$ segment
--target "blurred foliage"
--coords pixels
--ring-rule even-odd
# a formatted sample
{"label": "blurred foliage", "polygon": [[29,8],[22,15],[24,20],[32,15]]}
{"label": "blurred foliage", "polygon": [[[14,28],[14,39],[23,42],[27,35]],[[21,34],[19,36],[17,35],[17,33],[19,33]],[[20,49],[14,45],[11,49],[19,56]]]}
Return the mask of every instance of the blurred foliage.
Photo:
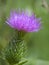
{"label": "blurred foliage", "polygon": [[[30,11],[28,12],[33,12],[37,15],[36,16],[41,18],[42,20],[41,19],[42,24],[42,28],[39,32],[33,33],[27,33],[25,37],[24,38],[28,44],[27,43],[28,47],[28,57],[27,55],[28,61],[25,65],[49,65],[49,0],[45,0],[44,1],[46,1],[46,4],[43,4],[43,1],[44,0],[0,0],[0,60],[0,65],[8,65],[7,61],[5,59],[1,58],[2,57],[4,56],[1,56],[2,54],[1,53],[4,48],[8,45],[8,41],[9,41],[14,32],[14,30],[8,26],[7,26],[5,22],[7,17],[9,16],[10,11],[14,9],[18,10],[19,8],[23,10],[27,10],[26,9]],[[44,6],[48,5],[48,9]]]}

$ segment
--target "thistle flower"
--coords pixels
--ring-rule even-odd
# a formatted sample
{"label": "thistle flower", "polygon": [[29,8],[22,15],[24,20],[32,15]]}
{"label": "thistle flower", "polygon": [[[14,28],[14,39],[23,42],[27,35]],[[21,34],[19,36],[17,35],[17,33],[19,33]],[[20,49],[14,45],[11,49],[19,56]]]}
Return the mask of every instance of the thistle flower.
{"label": "thistle flower", "polygon": [[35,32],[39,30],[40,30],[41,26],[40,18],[35,18],[37,17],[33,14],[32,16],[29,16],[23,12],[21,13],[19,13],[14,11],[10,13],[10,17],[7,19],[6,23],[11,27],[18,30],[18,31],[22,31],[20,30],[27,32]]}

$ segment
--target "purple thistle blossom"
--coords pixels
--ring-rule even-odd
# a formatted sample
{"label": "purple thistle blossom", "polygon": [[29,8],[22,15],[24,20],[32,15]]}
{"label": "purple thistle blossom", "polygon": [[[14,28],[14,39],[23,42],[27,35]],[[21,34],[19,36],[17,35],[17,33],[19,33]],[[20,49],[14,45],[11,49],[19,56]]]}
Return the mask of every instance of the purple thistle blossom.
{"label": "purple thistle blossom", "polygon": [[18,13],[14,11],[10,13],[10,17],[7,19],[6,23],[11,27],[18,30],[18,31],[22,31],[20,30],[27,32],[38,32],[36,31],[40,30],[41,26],[40,18],[35,18],[37,17],[33,14],[32,16],[29,16],[23,12],[22,13]]}

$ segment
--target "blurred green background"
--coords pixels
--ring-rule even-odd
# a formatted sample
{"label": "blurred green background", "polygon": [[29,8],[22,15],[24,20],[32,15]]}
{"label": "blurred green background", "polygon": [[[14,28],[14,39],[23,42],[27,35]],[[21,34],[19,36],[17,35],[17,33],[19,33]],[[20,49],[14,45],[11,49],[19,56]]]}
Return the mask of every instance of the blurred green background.
{"label": "blurred green background", "polygon": [[[28,33],[25,37],[25,39],[28,44],[28,54],[27,59],[28,57],[29,62],[28,62],[24,65],[49,65],[49,0],[0,0],[0,57],[1,59],[2,54],[1,51],[5,48],[8,43],[9,38],[14,34],[14,30],[7,25],[5,23],[6,19],[9,15],[10,11],[14,9],[19,10],[17,9],[26,10],[30,13],[31,12],[32,13],[33,11],[36,15],[36,16],[41,18],[42,20],[41,19],[42,25],[42,29],[38,32],[32,33]],[[0,64],[1,65],[8,65],[7,62],[4,61],[6,60],[0,59]]]}

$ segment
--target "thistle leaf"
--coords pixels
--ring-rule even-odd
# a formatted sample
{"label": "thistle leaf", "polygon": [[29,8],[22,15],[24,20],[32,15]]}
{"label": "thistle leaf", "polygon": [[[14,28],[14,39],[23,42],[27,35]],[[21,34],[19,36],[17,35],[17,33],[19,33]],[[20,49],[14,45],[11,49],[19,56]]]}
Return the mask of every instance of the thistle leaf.
{"label": "thistle leaf", "polygon": [[5,57],[7,61],[11,64],[16,64],[20,62],[23,57],[25,57],[25,54],[24,54],[26,50],[26,43],[22,40],[17,40],[16,38],[12,38],[8,45],[7,46],[5,50]]}

